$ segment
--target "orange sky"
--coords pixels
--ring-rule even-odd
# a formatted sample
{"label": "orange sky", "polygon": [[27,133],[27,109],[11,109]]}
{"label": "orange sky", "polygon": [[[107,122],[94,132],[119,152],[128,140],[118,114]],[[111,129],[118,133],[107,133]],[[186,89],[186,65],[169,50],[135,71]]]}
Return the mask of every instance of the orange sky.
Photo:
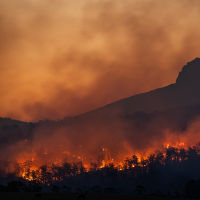
{"label": "orange sky", "polygon": [[0,116],[29,121],[37,121],[44,118],[57,119],[69,115],[76,115],[99,107],[112,102],[132,95],[168,85],[175,82],[179,72],[184,65],[196,57],[200,57],[200,0],[169,0],[165,1],[155,0],[78,0],[74,1],[68,0],[0,0]]}

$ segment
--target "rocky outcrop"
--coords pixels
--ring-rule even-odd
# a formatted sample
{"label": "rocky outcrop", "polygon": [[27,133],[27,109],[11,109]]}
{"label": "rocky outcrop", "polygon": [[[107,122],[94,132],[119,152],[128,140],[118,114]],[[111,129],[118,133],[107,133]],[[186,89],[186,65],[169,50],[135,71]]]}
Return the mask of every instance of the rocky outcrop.
{"label": "rocky outcrop", "polygon": [[145,93],[139,94],[126,98],[120,100],[104,106],[95,110],[79,115],[80,116],[87,117],[113,115],[121,115],[132,114],[136,112],[153,112],[157,110],[159,111],[171,108],[182,106],[192,105],[196,104],[200,104],[200,58],[196,58],[183,67],[177,78],[176,83],[169,85],[165,87],[156,89]]}
{"label": "rocky outcrop", "polygon": [[180,86],[186,87],[184,86],[193,87],[199,87],[200,85],[200,58],[196,58],[190,62],[187,63],[187,65],[183,66],[182,71],[180,72],[176,81],[176,83],[179,87]]}

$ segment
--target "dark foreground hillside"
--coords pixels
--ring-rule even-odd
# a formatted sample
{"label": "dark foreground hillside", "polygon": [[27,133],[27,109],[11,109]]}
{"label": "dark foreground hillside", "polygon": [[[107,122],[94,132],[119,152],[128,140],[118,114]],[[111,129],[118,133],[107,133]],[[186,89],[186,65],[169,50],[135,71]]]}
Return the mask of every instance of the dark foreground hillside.
{"label": "dark foreground hillside", "polygon": [[[78,199],[83,200],[84,198],[79,198],[80,196],[80,194],[76,194],[58,193],[41,193],[41,198],[34,198],[36,194],[37,193],[0,193],[0,199],[3,200],[29,200],[33,199],[52,200],[76,200]],[[169,200],[167,199],[173,200],[177,200],[177,198],[160,197],[146,196],[140,196],[126,195],[108,194],[88,194],[83,196],[85,197],[85,200],[145,200],[143,199],[150,200]],[[185,198],[181,198],[182,200],[186,200]]]}

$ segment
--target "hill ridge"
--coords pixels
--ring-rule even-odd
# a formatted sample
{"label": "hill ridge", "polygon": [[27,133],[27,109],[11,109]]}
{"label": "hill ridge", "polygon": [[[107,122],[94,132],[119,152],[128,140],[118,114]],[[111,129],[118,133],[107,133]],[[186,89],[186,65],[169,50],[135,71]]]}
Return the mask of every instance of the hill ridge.
{"label": "hill ridge", "polygon": [[162,88],[158,88],[150,91],[125,98],[111,103],[104,106],[88,112],[79,115],[77,116],[84,117],[100,116],[109,115],[121,115],[132,114],[139,111],[146,112],[153,112],[157,110],[162,110],[170,108],[174,108],[179,106],[183,106],[196,104],[200,103],[200,90],[197,89],[200,88],[200,58],[197,57],[193,60],[189,62],[183,66],[182,71],[180,71],[175,83],[166,86]]}

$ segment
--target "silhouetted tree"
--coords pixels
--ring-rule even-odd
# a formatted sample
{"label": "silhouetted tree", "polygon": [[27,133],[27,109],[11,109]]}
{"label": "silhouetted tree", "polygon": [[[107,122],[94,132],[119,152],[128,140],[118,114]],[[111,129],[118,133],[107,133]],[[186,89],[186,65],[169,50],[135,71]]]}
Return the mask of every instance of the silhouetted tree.
{"label": "silhouetted tree", "polygon": [[181,161],[186,159],[186,152],[184,148],[181,148],[179,154],[180,159],[181,157]]}
{"label": "silhouetted tree", "polygon": [[171,195],[170,191],[167,192],[167,197],[170,197]]}
{"label": "silhouetted tree", "polygon": [[132,163],[135,165],[133,166],[138,166],[138,159],[136,155],[133,155],[132,158]]}
{"label": "silhouetted tree", "polygon": [[141,158],[142,169],[143,173],[146,173],[148,168],[148,165],[149,161],[147,160],[143,160],[145,159]]}
{"label": "silhouetted tree", "polygon": [[12,181],[7,184],[7,188],[8,192],[20,192],[20,190],[25,191],[27,190],[25,183],[24,183],[20,181]]}
{"label": "silhouetted tree", "polygon": [[178,198],[180,198],[180,194],[177,190],[175,193],[175,197]]}
{"label": "silhouetted tree", "polygon": [[61,189],[59,186],[55,185],[54,184],[51,188],[51,191],[55,193],[59,193]]}
{"label": "silhouetted tree", "polygon": [[161,164],[164,158],[164,156],[162,152],[158,151],[156,151],[156,156],[155,160],[157,165]]}
{"label": "silhouetted tree", "polygon": [[17,164],[16,162],[15,167],[14,173],[16,177],[20,177],[21,175],[22,167],[18,162]]}
{"label": "silhouetted tree", "polygon": [[196,152],[196,147],[194,146],[191,148],[190,146],[187,152],[188,156],[187,155],[188,159],[193,160],[197,159],[198,157],[197,150]]}
{"label": "silhouetted tree", "polygon": [[90,193],[103,193],[103,188],[102,190],[101,186],[96,185],[96,186],[90,188]]}
{"label": "silhouetted tree", "polygon": [[42,188],[39,184],[34,181],[30,181],[32,182],[29,182],[27,188],[26,187],[26,192],[41,192]]}
{"label": "silhouetted tree", "polygon": [[65,186],[62,187],[63,189],[64,194],[66,192],[67,193],[71,193],[72,191],[73,190],[69,187]]}
{"label": "silhouetted tree", "polygon": [[98,168],[97,164],[92,162],[91,164],[90,162],[90,167],[91,165],[90,170],[90,171],[94,171]]}
{"label": "silhouetted tree", "polygon": [[168,161],[177,160],[178,154],[178,150],[177,149],[173,147],[168,147],[170,148],[166,149],[166,160]]}
{"label": "silhouetted tree", "polygon": [[189,198],[194,198],[192,199],[196,198],[200,198],[200,186],[197,181],[193,180],[191,180],[187,182],[185,186],[184,195],[184,197]]}
{"label": "silhouetted tree", "polygon": [[74,163],[72,167],[72,174],[75,175],[78,173],[78,166]]}
{"label": "silhouetted tree", "polygon": [[40,167],[41,171],[41,181],[45,184],[46,184],[46,180],[47,170],[47,165],[43,165]]}
{"label": "silhouetted tree", "polygon": [[64,176],[64,169],[60,166],[58,166],[57,169],[58,181],[62,180]]}
{"label": "silhouetted tree", "polygon": [[48,184],[52,184],[53,183],[53,179],[51,178],[53,178],[53,174],[50,172],[46,172],[46,181]]}
{"label": "silhouetted tree", "polygon": [[137,185],[134,191],[136,195],[142,195],[145,193],[143,192],[147,192],[146,191],[145,187],[141,186],[142,185]]}
{"label": "silhouetted tree", "polygon": [[66,178],[71,175],[72,171],[72,169],[71,171],[72,167],[71,164],[67,163],[64,163],[63,166],[64,174],[64,178]]}
{"label": "silhouetted tree", "polygon": [[156,160],[156,156],[153,154],[152,154],[147,158],[149,159],[149,163],[154,164]]}
{"label": "silhouetted tree", "polygon": [[86,171],[86,169],[84,167],[83,162],[81,161],[77,163],[78,168],[81,174],[82,173]]}

